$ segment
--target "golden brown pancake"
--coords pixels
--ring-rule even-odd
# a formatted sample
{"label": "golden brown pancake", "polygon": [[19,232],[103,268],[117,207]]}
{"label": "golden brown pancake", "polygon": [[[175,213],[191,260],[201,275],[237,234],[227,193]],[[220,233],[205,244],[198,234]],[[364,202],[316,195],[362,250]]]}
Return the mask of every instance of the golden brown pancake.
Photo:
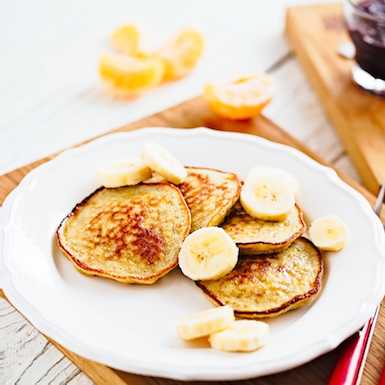
{"label": "golden brown pancake", "polygon": [[57,239],[59,247],[81,273],[88,275],[95,275],[109,278],[124,283],[136,283],[151,284],[177,266],[180,247],[190,230],[190,215],[189,210],[179,189],[169,183],[150,184],[142,184],[117,188],[101,188],[97,190],[75,207],[69,215],[63,219],[57,231]]}
{"label": "golden brown pancake", "polygon": [[278,252],[282,251],[288,247],[293,241],[301,236],[307,228],[303,218],[302,212],[296,204],[284,221],[266,221],[255,218],[246,213],[238,201],[226,219],[220,224],[236,243],[242,254],[264,254]]}
{"label": "golden brown pancake", "polygon": [[184,181],[178,186],[182,192],[191,213],[191,232],[203,227],[219,225],[230,211],[239,198],[241,185],[239,180],[236,174],[205,168],[200,168],[186,167],[188,174]]}
{"label": "golden brown pancake", "polygon": [[274,317],[293,309],[297,308],[306,304],[318,294],[322,287],[323,263],[320,251],[308,239],[301,237],[292,243],[287,249],[280,253],[241,258],[233,271],[218,280],[201,281],[195,282],[212,301],[219,306],[228,305],[232,307],[237,316],[247,318],[255,318]]}

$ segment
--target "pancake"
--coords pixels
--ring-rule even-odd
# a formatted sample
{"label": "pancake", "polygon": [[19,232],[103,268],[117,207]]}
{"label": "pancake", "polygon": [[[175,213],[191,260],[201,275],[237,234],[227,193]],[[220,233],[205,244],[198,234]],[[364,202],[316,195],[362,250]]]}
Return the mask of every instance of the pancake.
{"label": "pancake", "polygon": [[188,174],[184,181],[178,186],[182,192],[191,213],[191,233],[201,228],[209,226],[216,226],[220,224],[228,214],[239,198],[241,186],[240,182],[236,174],[205,168],[200,168],[186,167]]}
{"label": "pancake", "polygon": [[59,247],[74,265],[77,270],[84,274],[106,277],[124,283],[134,283],[151,284],[172,270],[178,263],[178,254],[182,243],[190,231],[190,212],[179,189],[171,184],[163,183],[149,185],[143,184],[117,188],[100,188],[74,207],[70,214],[64,218],[57,230],[57,239]]}
{"label": "pancake", "polygon": [[220,226],[228,233],[238,246],[242,254],[263,254],[279,252],[285,250],[293,241],[301,236],[307,228],[300,208],[296,204],[284,221],[266,221],[252,217],[246,213],[238,201],[233,209]]}
{"label": "pancake", "polygon": [[218,306],[228,305],[233,308],[236,316],[246,318],[257,318],[274,317],[309,303],[321,290],[323,270],[323,262],[320,251],[308,239],[301,237],[295,241],[285,250],[280,253],[241,258],[233,271],[218,280],[199,281],[195,282],[208,298]]}

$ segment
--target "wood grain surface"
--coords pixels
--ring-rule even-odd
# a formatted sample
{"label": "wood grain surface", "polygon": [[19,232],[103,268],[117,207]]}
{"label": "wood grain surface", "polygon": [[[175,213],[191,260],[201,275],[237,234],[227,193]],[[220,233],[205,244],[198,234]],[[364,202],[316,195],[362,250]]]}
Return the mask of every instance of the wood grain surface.
{"label": "wood grain surface", "polygon": [[[331,165],[304,145],[268,119],[261,115],[254,119],[241,122],[232,122],[223,120],[213,115],[202,98],[198,97],[167,110],[118,129],[112,132],[129,131],[144,127],[155,126],[186,128],[204,126],[218,130],[242,132],[260,136],[270,140],[292,146],[309,155],[322,164]],[[222,380],[220,384],[257,385],[277,385],[281,384],[290,385],[306,384],[321,385],[327,382],[340,349],[336,349],[308,363],[292,370],[272,375],[249,380],[228,382]],[[219,384],[218,382],[211,382],[207,381],[193,382],[174,381],[167,379],[155,378],[121,372],[78,356],[52,341],[54,345],[68,357],[82,371],[96,384],[165,385]],[[366,385],[373,384],[378,380],[385,357],[385,347],[382,337],[385,326],[385,314],[382,306],[363,377],[362,384]],[[56,154],[2,176],[0,176],[0,204],[30,170],[51,159],[58,154]],[[337,171],[341,178],[351,185],[364,195],[373,206],[374,200],[373,195],[349,177]]]}
{"label": "wood grain surface", "polygon": [[380,184],[385,181],[385,100],[367,93],[354,84],[351,79],[350,70],[353,62],[340,57],[337,53],[338,46],[350,40],[344,24],[341,4],[326,4],[320,5],[289,8],[286,14],[286,34],[298,58],[315,89],[329,117],[341,139],[366,188],[376,194]]}

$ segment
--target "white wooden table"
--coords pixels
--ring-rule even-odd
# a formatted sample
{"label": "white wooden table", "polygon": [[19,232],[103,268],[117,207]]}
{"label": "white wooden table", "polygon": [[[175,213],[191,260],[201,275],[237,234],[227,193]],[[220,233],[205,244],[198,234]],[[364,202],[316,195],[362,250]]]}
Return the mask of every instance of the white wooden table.
{"label": "white wooden table", "polygon": [[[292,0],[256,1],[252,0],[195,0],[140,1],[62,0],[53,2],[48,0],[2,0],[0,4],[0,174],[4,173],[103,133],[174,105],[200,94],[205,83],[219,75],[266,70],[276,79],[277,91],[272,103],[263,111],[266,116],[358,181],[358,177],[321,105],[283,35],[285,9],[289,6],[315,3],[310,0],[300,2]],[[111,50],[107,38],[114,29],[124,23],[135,23],[143,33],[143,46],[150,49],[160,44],[186,24],[196,28],[204,35],[206,43],[205,53],[195,70],[185,79],[161,87],[132,102],[114,101],[103,94],[97,71],[97,61],[100,54]],[[0,384],[90,384],[90,380],[43,336],[14,308],[4,299],[0,297]]]}

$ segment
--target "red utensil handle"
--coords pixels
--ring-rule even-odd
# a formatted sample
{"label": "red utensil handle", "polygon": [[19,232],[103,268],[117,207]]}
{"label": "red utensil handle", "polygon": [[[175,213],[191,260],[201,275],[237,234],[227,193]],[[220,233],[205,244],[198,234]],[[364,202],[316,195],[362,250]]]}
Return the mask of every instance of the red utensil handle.
{"label": "red utensil handle", "polygon": [[361,329],[350,337],[340,346],[341,350],[334,368],[328,383],[328,385],[353,385],[358,384],[363,371],[367,353],[370,343],[369,344],[374,328],[374,324],[376,319],[377,311],[376,315],[369,320]]}

